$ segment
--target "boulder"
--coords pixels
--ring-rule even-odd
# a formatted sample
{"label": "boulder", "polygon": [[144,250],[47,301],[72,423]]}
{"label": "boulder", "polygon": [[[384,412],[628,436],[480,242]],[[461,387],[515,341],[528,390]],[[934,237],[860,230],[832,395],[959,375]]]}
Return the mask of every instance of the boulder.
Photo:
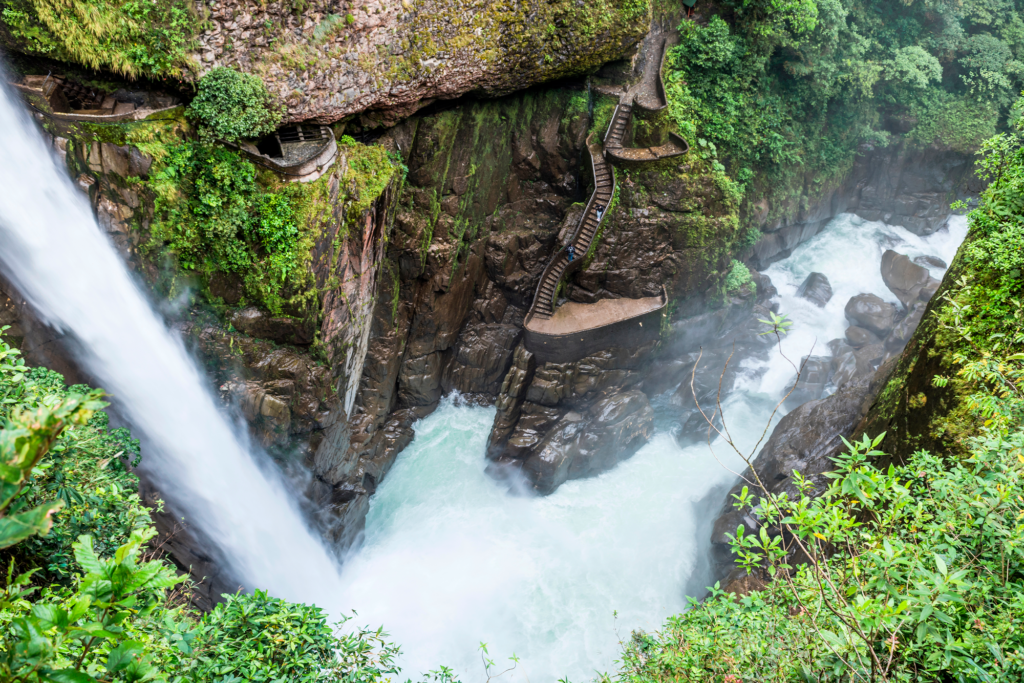
{"label": "boulder", "polygon": [[846,339],[841,339],[837,338],[830,341],[827,345],[833,357],[834,358],[844,354],[845,353],[853,349]]}
{"label": "boulder", "polygon": [[888,334],[895,324],[896,308],[893,304],[886,302],[876,295],[862,293],[851,298],[845,308],[845,315],[852,325],[864,328],[883,338]]}
{"label": "boulder", "polygon": [[880,343],[882,339],[867,329],[857,326],[851,326],[847,328],[845,335],[848,344],[854,348],[858,348],[872,344]]}
{"label": "boulder", "polygon": [[819,307],[823,308],[833,296],[833,292],[829,281],[824,274],[816,272],[812,272],[799,287],[796,295],[809,300]]}
{"label": "boulder", "polygon": [[853,351],[853,355],[856,361],[856,371],[858,377],[867,377],[871,376],[883,361],[886,355],[886,350],[883,344],[872,344]]}
{"label": "boulder", "polygon": [[853,347],[847,347],[848,350],[841,354],[834,357],[831,362],[831,367],[833,372],[831,380],[835,386],[841,388],[857,376],[857,363]]}
{"label": "boulder", "polygon": [[906,346],[921,320],[928,305],[920,301],[913,304],[909,312],[894,328],[885,341],[885,347],[888,352],[893,353],[900,351]]}
{"label": "boulder", "polygon": [[567,413],[546,437],[541,447],[525,461],[522,471],[538,493],[549,494],[567,480],[596,475],[611,468],[618,462],[631,456],[648,441],[653,431],[654,412],[646,396],[638,390],[632,390],[598,401],[585,415],[574,411]]}
{"label": "boulder", "polygon": [[918,297],[919,300],[925,302],[929,301],[934,295],[942,282],[934,278],[930,278],[928,283],[923,287],[920,290]]}
{"label": "boulder", "polygon": [[932,255],[924,255],[913,258],[913,262],[918,265],[928,268],[936,268],[944,270],[948,269],[948,265],[944,260]]}
{"label": "boulder", "polygon": [[809,401],[821,398],[831,373],[831,358],[823,356],[810,356],[803,359],[801,371],[784,404],[786,408],[791,410]]}
{"label": "boulder", "polygon": [[908,309],[911,303],[918,300],[921,290],[933,280],[928,269],[911,261],[909,257],[888,249],[883,255],[881,266],[881,275],[888,289],[893,292],[904,306]]}

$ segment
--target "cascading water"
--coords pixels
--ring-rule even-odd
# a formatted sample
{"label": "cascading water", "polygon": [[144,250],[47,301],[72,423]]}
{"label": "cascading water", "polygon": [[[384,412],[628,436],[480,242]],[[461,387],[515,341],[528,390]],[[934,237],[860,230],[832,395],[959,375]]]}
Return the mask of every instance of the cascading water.
{"label": "cascading water", "polygon": [[0,86],[0,130],[4,130],[0,168],[0,261],[8,275],[47,322],[74,335],[85,367],[100,380],[136,432],[144,439],[147,464],[162,488],[219,547],[235,576],[252,588],[264,588],[279,597],[310,602],[321,600],[337,585],[337,570],[327,551],[306,528],[300,514],[276,481],[257,466],[245,439],[219,410],[202,376],[181,343],[156,316],[105,235],[100,231],[84,194],[73,186],[16,97]]}
{"label": "cascading water", "polygon": [[[482,679],[483,668],[475,648],[483,640],[499,666],[514,651],[523,661],[502,680],[589,680],[596,670],[609,670],[632,628],[654,629],[687,606],[684,591],[707,544],[707,517],[717,515],[720,497],[706,510],[697,505],[708,492],[729,484],[745,463],[719,442],[712,456],[706,444],[680,448],[671,434],[679,409],[662,396],[654,401],[661,423],[651,441],[630,459],[596,478],[568,482],[547,498],[512,497],[484,474],[483,454],[494,409],[464,406],[449,397],[435,413],[417,424],[415,441],[403,452],[371,502],[364,546],[343,566],[344,606],[357,609],[362,619],[384,624],[405,650],[406,673],[423,672],[444,663],[467,680]],[[811,351],[828,356],[827,341],[845,334],[844,306],[850,297],[865,291],[894,301],[879,275],[882,252],[891,247],[912,257],[931,253],[949,262],[966,233],[966,219],[953,218],[949,229],[923,239],[903,229],[844,215],[767,271],[780,291],[781,309],[795,324],[783,343],[785,355],[796,363]],[[743,451],[749,454],[795,373],[776,347],[765,359],[747,358],[732,394],[724,401],[726,420]],[[811,271],[821,271],[830,279],[835,294],[824,310],[794,295],[798,286]]]}
{"label": "cascading water", "polygon": [[[349,558],[341,575],[275,479],[256,464],[245,439],[220,412],[184,348],[155,315],[95,221],[85,199],[58,167],[34,126],[7,92],[0,89],[0,125],[5,133],[0,178],[0,262],[42,316],[77,339],[84,364],[110,390],[124,415],[146,440],[148,460],[156,479],[222,549],[239,577],[278,596],[315,603],[336,612],[357,608],[361,621],[384,625],[406,652],[402,659],[406,676],[448,664],[467,682],[484,677],[476,643],[486,641],[500,666],[513,651],[523,660],[504,680],[583,680],[612,667],[621,641],[635,628],[652,629],[687,606],[683,589],[693,577],[708,540],[702,528],[719,505],[705,510],[697,505],[707,493],[727,484],[744,463],[718,443],[713,456],[705,444],[680,449],[673,437],[672,415],[680,411],[663,396],[654,400],[660,419],[656,435],[634,457],[599,477],[569,482],[544,499],[514,496],[484,474],[484,448],[494,409],[465,406],[448,397],[434,414],[416,424],[416,437],[372,498],[364,545]],[[950,230],[922,239],[900,229],[843,216],[768,272],[779,289],[781,306],[795,324],[784,343],[786,355],[797,362],[814,347],[817,354],[846,328],[842,310],[851,295],[868,291],[892,300],[878,273],[882,250],[890,245],[912,257],[927,252],[949,261],[966,232],[966,220],[952,219]],[[726,418],[744,451],[752,448],[794,372],[773,350],[767,359],[749,359],[725,405]],[[795,297],[796,287],[811,270],[823,271],[831,281],[835,296],[823,310]]]}

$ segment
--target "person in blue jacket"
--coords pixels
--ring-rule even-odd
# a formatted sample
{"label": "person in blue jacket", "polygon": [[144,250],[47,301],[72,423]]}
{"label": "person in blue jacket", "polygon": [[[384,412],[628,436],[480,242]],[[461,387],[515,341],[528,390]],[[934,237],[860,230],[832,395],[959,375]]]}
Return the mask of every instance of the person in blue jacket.
{"label": "person in blue jacket", "polygon": [[573,261],[575,257],[575,250],[573,245],[569,244],[567,248],[567,253],[569,262]]}

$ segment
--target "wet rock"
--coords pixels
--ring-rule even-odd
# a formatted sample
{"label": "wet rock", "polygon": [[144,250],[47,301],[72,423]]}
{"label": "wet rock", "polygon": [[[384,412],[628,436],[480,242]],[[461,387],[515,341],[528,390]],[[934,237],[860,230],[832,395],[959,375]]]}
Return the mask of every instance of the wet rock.
{"label": "wet rock", "polygon": [[591,476],[610,469],[618,462],[631,456],[648,441],[653,431],[653,410],[643,392],[632,390],[597,402],[590,410],[588,416],[572,411],[566,414],[549,434],[536,454],[527,459],[523,466],[523,473],[539,493],[548,494],[567,480]]}
{"label": "wet rock", "polygon": [[874,373],[885,357],[886,353],[884,345],[880,344],[872,344],[853,351],[853,355],[856,360],[857,374],[858,377],[867,377]]}
{"label": "wet rock", "polygon": [[943,260],[936,256],[930,255],[921,255],[923,256],[918,256],[913,259],[914,263],[927,268],[936,268],[944,270],[948,269],[948,264]]}
{"label": "wet rock", "polygon": [[929,301],[935,294],[942,282],[932,277],[927,284],[923,287],[921,289],[918,296],[919,300],[925,302]]}
{"label": "wet rock", "polygon": [[867,329],[880,337],[884,338],[893,327],[895,323],[896,309],[894,305],[886,302],[874,294],[858,294],[850,299],[845,308],[845,316],[853,325]]}
{"label": "wet rock", "polygon": [[[513,354],[513,362],[502,383],[501,389],[495,405],[497,409],[494,422],[488,439],[487,458],[492,461],[501,458],[504,454],[507,443],[519,420],[527,388],[531,384],[535,368],[535,362],[533,354],[525,349],[524,344],[519,344]],[[520,451],[517,446],[514,453],[518,455]]]}
{"label": "wet rock", "polygon": [[513,351],[523,332],[517,326],[497,324],[479,324],[465,327],[454,349],[454,354],[445,369],[441,384],[445,393],[455,390],[465,393],[484,393],[497,394],[502,382],[511,364]]}
{"label": "wet rock", "polygon": [[766,302],[778,295],[778,290],[774,285],[770,277],[756,270],[751,270],[751,279],[757,287],[757,302],[762,303]]}
{"label": "wet rock", "polygon": [[854,348],[858,348],[872,344],[880,343],[882,340],[879,336],[864,328],[857,326],[851,326],[847,328],[845,335],[848,344]]}
{"label": "wet rock", "polygon": [[832,374],[831,382],[837,387],[842,387],[857,376],[857,361],[852,347],[847,347],[847,350],[839,355],[833,357],[831,362]]}
{"label": "wet rock", "polygon": [[928,304],[919,301],[913,304],[909,312],[894,328],[885,341],[885,347],[888,352],[893,353],[901,351],[907,344],[922,319]]}
{"label": "wet rock", "polygon": [[830,340],[827,345],[833,357],[833,358],[842,355],[848,351],[852,351],[853,347],[848,343],[846,339],[837,339]]}
{"label": "wet rock", "polygon": [[906,309],[911,303],[918,300],[921,290],[933,280],[928,269],[911,261],[906,255],[900,254],[892,250],[888,250],[883,254],[881,266],[881,275],[886,285],[897,297]]}
{"label": "wet rock", "polygon": [[791,410],[804,403],[821,398],[831,374],[831,358],[823,356],[808,356],[801,361],[801,371],[799,377],[791,389],[784,405]]}
{"label": "wet rock", "polygon": [[312,343],[313,339],[313,332],[312,325],[307,322],[297,318],[285,317],[274,317],[254,306],[250,306],[233,313],[230,318],[231,324],[237,329],[250,336],[282,343],[305,345]]}
{"label": "wet rock", "polygon": [[[792,482],[793,471],[797,471],[814,484],[814,493],[820,493],[827,485],[828,480],[824,475],[835,468],[831,459],[842,447],[841,436],[848,437],[869,408],[872,397],[879,387],[863,376],[828,397],[804,403],[783,417],[754,461],[758,476],[771,493],[788,492],[791,496],[797,493]],[[711,541],[713,558],[717,565],[717,576],[726,576],[732,567],[733,559],[728,543],[728,534],[735,534],[738,526],[744,526],[748,532],[756,532],[760,523],[750,509],[737,510],[732,505],[732,494],[738,494],[743,482],[734,487],[724,502],[713,528]],[[743,474],[745,478],[753,480],[749,467]]]}
{"label": "wet rock", "polygon": [[440,377],[441,371],[441,355],[438,351],[420,357],[408,359],[403,363],[399,376],[399,402],[406,406],[426,406],[434,404],[439,400],[442,393]]}
{"label": "wet rock", "polygon": [[829,281],[824,274],[816,272],[812,272],[799,287],[797,292],[797,296],[807,299],[814,303],[822,309],[834,295]]}

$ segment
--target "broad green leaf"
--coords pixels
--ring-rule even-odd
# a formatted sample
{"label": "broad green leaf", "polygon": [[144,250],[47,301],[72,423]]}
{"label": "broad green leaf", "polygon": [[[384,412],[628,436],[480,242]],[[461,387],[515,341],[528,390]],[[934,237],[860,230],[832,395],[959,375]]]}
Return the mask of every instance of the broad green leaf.
{"label": "broad green leaf", "polygon": [[87,573],[102,573],[104,566],[95,553],[91,536],[84,535],[79,537],[77,542],[73,545],[75,557],[78,562]]}
{"label": "broad green leaf", "polygon": [[131,664],[133,660],[140,656],[143,652],[143,645],[134,641],[124,641],[112,650],[109,654],[105,665],[108,671],[115,673],[124,669]]}
{"label": "broad green leaf", "polygon": [[96,683],[96,679],[86,673],[69,668],[50,672],[41,677],[43,680],[55,683]]}
{"label": "broad green leaf", "polygon": [[0,518],[0,548],[6,548],[33,535],[47,535],[52,525],[51,515],[63,506],[63,501],[60,500],[38,506],[28,511]]}

